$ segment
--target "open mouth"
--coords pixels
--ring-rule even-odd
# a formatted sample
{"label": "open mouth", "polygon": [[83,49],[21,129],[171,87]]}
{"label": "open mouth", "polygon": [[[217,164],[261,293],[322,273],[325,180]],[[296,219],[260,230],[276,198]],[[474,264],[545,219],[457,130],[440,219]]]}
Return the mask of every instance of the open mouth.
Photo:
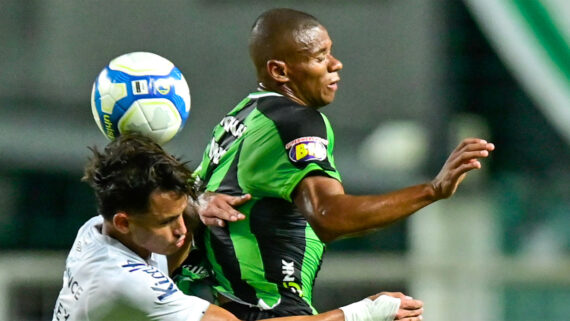
{"label": "open mouth", "polygon": [[335,80],[337,81],[334,81],[328,84],[327,87],[333,90],[337,90],[338,88],[338,84],[339,80]]}
{"label": "open mouth", "polygon": [[176,247],[180,248],[181,247],[184,245],[185,237],[186,236],[182,236],[176,243]]}

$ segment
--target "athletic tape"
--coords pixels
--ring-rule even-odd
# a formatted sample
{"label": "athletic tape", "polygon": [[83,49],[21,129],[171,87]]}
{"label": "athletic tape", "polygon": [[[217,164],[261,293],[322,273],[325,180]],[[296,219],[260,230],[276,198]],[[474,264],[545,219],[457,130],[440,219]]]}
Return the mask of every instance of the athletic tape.
{"label": "athletic tape", "polygon": [[381,295],[373,301],[368,298],[365,299],[340,308],[344,313],[345,317],[345,321],[393,321],[399,308],[401,302],[400,299],[385,295]]}

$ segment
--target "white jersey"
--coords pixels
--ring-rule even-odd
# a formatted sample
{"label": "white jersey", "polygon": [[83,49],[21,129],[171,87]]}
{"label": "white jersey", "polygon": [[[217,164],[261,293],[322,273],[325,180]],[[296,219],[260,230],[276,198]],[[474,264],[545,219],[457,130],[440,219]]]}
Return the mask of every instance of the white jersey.
{"label": "white jersey", "polygon": [[54,309],[53,321],[136,320],[181,320],[200,321],[210,303],[200,298],[184,295],[168,275],[166,256],[155,253],[146,261],[116,240],[101,233],[103,218],[98,216],[86,222],[80,229],[67,259],[63,279],[63,285]]}

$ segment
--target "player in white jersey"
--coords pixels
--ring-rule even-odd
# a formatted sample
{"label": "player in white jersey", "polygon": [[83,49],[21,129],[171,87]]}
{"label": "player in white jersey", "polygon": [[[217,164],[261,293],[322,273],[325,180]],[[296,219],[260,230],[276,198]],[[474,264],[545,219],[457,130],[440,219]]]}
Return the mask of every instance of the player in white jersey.
{"label": "player in white jersey", "polygon": [[[80,229],[66,262],[62,287],[54,309],[53,321],[148,320],[161,321],[171,320],[212,321],[225,320],[238,321],[233,314],[200,298],[184,295],[176,286],[168,274],[187,255],[191,237],[185,223],[185,211],[194,209],[193,202],[196,198],[190,171],[180,162],[151,140],[136,134],[125,134],[108,144],[103,153],[92,147],[93,157],[86,167],[84,179],[94,190],[97,198],[99,215],[90,219]],[[399,294],[383,292],[353,304],[318,315],[286,317],[284,321],[380,321],[397,320],[414,321],[421,320],[423,302]],[[223,196],[230,206],[243,200]],[[227,212],[219,218],[227,219]]]}
{"label": "player in white jersey", "polygon": [[153,253],[145,260],[116,239],[102,233],[103,217],[98,215],[85,223],[79,232],[67,259],[67,265],[64,274],[63,286],[55,307],[54,320],[105,320],[117,313],[122,313],[126,310],[132,313],[140,313],[151,318],[158,318],[162,315],[168,315],[171,320],[200,320],[210,303],[197,297],[186,296],[178,289],[168,275],[166,256]]}

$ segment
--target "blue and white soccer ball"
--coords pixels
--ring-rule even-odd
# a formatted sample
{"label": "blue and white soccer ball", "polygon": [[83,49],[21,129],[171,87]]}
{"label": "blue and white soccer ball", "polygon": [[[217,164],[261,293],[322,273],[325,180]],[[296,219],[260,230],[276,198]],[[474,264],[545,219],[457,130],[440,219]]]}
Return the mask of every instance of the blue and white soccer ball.
{"label": "blue and white soccer ball", "polygon": [[171,140],[184,126],[189,115],[191,101],[189,87],[184,77],[178,68],[171,62],[165,58],[150,52],[132,52],[120,56],[114,59],[103,69],[94,82],[91,97],[92,113],[99,128],[107,138],[111,140],[126,132],[135,131],[149,137],[161,145]]}

